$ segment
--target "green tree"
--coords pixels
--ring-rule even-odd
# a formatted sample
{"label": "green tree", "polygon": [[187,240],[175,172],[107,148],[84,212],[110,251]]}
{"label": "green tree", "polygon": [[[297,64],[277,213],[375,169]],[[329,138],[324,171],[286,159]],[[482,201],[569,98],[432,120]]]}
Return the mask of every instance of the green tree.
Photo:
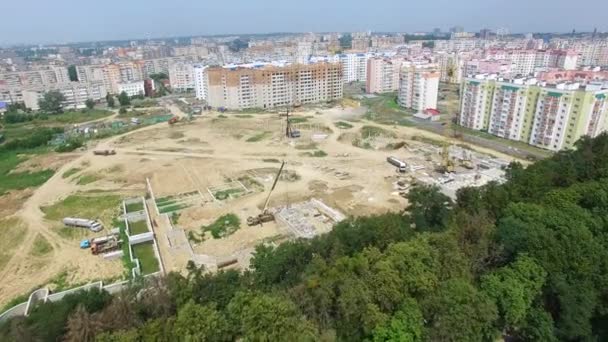
{"label": "green tree", "polygon": [[118,100],[121,106],[126,106],[130,105],[131,102],[129,97],[125,91],[124,91],[120,93],[118,97]]}
{"label": "green tree", "polygon": [[481,286],[482,290],[496,302],[501,316],[504,322],[502,325],[513,331],[517,330],[525,321],[527,315],[533,304],[533,300],[541,295],[541,290],[546,278],[546,272],[537,264],[535,260],[527,256],[520,256],[515,262],[494,272],[483,277]]}
{"label": "green tree", "polygon": [[115,100],[113,95],[109,93],[106,96],[106,100],[108,107],[112,108],[115,107]]}
{"label": "green tree", "polygon": [[76,67],[75,65],[70,65],[68,68],[68,73],[70,81],[75,82],[79,81],[78,80],[78,76],[77,72]]}
{"label": "green tree", "polygon": [[230,327],[226,318],[212,306],[201,306],[190,301],[181,308],[178,312],[174,327],[174,334],[186,340],[199,341],[229,341],[233,339],[230,333]]}
{"label": "green tree", "polygon": [[425,335],[427,340],[438,341],[474,341],[495,340],[498,334],[494,327],[497,316],[497,310],[494,302],[483,293],[479,291],[467,281],[462,279],[452,279],[443,283],[423,304],[423,311],[427,322]]}
{"label": "green tree", "polygon": [[439,188],[435,186],[415,185],[408,193],[407,197],[409,204],[407,209],[418,231],[439,231],[444,229],[451,208],[452,202],[450,198],[440,192]]}
{"label": "green tree", "polygon": [[259,293],[245,293],[241,292],[236,295],[228,306],[229,319],[233,320],[235,330],[239,333],[244,340],[261,341],[314,341],[317,334],[315,330],[311,324],[302,317],[292,302],[286,299]]}
{"label": "green tree", "polygon": [[92,110],[95,106],[95,101],[91,99],[87,99],[85,102],[85,104],[87,108],[87,109]]}
{"label": "green tree", "polygon": [[373,342],[379,342],[389,341],[394,342],[414,342],[423,340],[423,333],[424,319],[421,311],[416,301],[410,298],[405,301],[402,306],[392,317],[389,321],[375,328],[373,332]]}
{"label": "green tree", "polygon": [[54,114],[61,113],[63,110],[63,102],[66,100],[64,96],[60,91],[53,90],[45,93],[41,99],[39,99],[38,104],[41,111]]}

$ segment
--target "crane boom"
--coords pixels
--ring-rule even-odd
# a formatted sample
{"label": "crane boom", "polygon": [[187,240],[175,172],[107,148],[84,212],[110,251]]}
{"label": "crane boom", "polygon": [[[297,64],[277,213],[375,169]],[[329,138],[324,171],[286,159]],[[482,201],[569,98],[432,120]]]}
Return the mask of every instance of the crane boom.
{"label": "crane boom", "polygon": [[277,174],[274,181],[272,186],[267,196],[262,212],[264,213],[267,211],[267,207],[269,202],[270,197],[272,193],[275,188],[283,169],[285,164],[285,161],[283,161]]}

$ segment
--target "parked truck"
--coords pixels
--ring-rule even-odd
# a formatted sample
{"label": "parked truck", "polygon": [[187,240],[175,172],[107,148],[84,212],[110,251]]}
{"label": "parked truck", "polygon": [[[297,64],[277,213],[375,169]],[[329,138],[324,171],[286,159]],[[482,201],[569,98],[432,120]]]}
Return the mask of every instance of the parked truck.
{"label": "parked truck", "polygon": [[71,227],[75,227],[86,228],[94,232],[102,231],[103,227],[98,221],[94,220],[85,219],[79,218],[73,218],[67,217],[63,219],[64,226],[65,225]]}
{"label": "parked truck", "polygon": [[391,157],[393,156],[387,158],[387,162],[388,162],[393,165],[396,166],[399,172],[404,173],[407,171],[407,165],[406,163],[401,161],[395,157]]}
{"label": "parked truck", "polygon": [[97,150],[93,151],[94,155],[98,155],[105,156],[114,155],[116,154],[115,150]]}
{"label": "parked truck", "polygon": [[121,248],[121,241],[116,239],[110,239],[110,240],[100,243],[93,242],[91,245],[91,251],[93,255],[95,255],[112,252],[117,250]]}

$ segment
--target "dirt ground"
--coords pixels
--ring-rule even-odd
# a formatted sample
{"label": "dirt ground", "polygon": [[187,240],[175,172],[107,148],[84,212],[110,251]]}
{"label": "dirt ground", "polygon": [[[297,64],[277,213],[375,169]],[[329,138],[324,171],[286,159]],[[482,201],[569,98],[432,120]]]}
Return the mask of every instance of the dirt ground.
{"label": "dirt ground", "polygon": [[[119,276],[125,272],[120,260],[106,261],[78,248],[78,241],[62,239],[53,228],[58,223],[46,220],[40,207],[55,203],[72,194],[84,191],[101,191],[129,196],[146,194],[146,178],[149,178],[156,198],[197,191],[201,198],[196,204],[182,211],[177,227],[197,231],[223,214],[235,213],[242,222],[240,230],[223,239],[209,239],[194,246],[194,252],[221,258],[249,251],[258,243],[287,235],[286,229],[274,223],[259,227],[246,227],[247,216],[258,214],[274,178],[259,170],[279,167],[281,159],[286,162],[285,168],[297,176],[279,181],[269,203],[271,209],[316,198],[347,215],[355,216],[403,210],[408,203],[394,191],[394,183],[399,177],[385,159],[398,151],[365,149],[353,146],[352,141],[364,125],[375,125],[361,120],[364,109],[334,109],[296,112],[297,117],[306,118],[307,122],[298,124],[303,133],[297,142],[284,137],[285,119],[275,114],[257,114],[239,117],[229,114],[223,119],[216,113],[205,113],[192,122],[179,123],[173,126],[162,123],[101,141],[88,151],[75,153],[60,160],[56,157],[34,161],[22,167],[29,168],[46,164],[58,167],[56,174],[39,188],[0,197],[0,209],[9,208],[27,227],[23,240],[0,272],[0,306],[14,297],[46,283],[59,273],[68,270],[70,283],[78,283]],[[213,200],[207,189],[248,175],[263,185],[265,191],[254,191],[239,198],[222,201]],[[381,141],[409,141],[415,135],[441,140],[441,136],[413,128],[381,126],[395,136]],[[37,235],[43,236],[53,247],[52,252],[43,257],[28,257]],[[165,245],[167,239],[157,231],[163,262],[170,271],[185,267],[183,260],[173,263]],[[104,157],[92,155],[92,149],[115,149],[117,155]],[[78,185],[77,181],[82,174],[94,174],[97,180],[85,185]],[[76,175],[64,179],[61,174],[73,168],[81,169]],[[353,128],[339,129],[334,124],[348,119]],[[318,158],[305,153],[322,150],[326,155]],[[492,151],[477,149],[507,159],[513,159]]]}

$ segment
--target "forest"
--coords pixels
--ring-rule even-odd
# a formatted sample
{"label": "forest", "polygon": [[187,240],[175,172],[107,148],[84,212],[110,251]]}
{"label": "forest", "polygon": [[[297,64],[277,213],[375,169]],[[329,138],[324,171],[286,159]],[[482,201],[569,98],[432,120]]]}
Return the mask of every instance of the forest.
{"label": "forest", "polygon": [[250,270],[243,272],[232,270],[211,274],[190,264],[186,275],[172,273],[160,279],[135,281],[130,289],[113,297],[100,291],[76,293],[59,302],[40,305],[27,317],[15,318],[0,327],[0,341],[421,341],[608,341],[608,134],[595,138],[582,138],[573,151],[563,151],[527,167],[514,163],[507,168],[507,183],[460,189],[454,202],[433,187],[417,186],[410,191],[408,207],[401,212],[368,217],[351,218],[336,225],[330,233],[311,240],[296,240],[275,246],[257,246]]}

